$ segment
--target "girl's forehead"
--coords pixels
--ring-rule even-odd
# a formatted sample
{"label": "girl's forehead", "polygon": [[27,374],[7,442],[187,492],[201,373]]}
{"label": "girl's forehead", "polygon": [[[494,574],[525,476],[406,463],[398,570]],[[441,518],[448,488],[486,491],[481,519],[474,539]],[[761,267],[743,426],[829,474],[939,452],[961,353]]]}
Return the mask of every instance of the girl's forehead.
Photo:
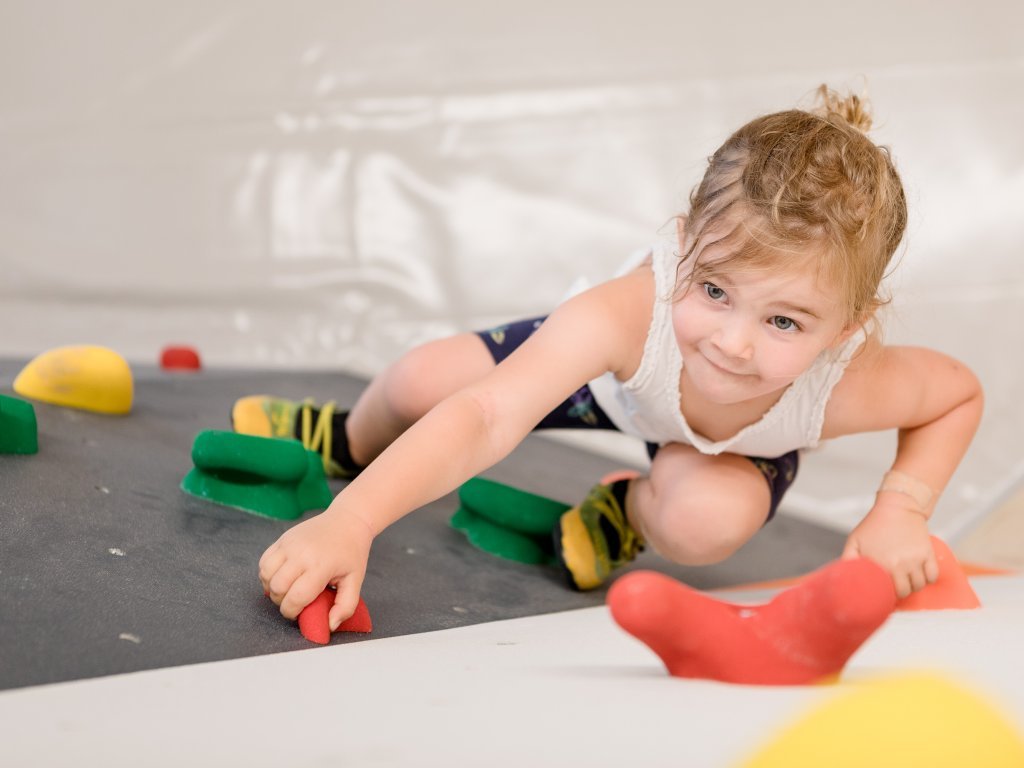
{"label": "girl's forehead", "polygon": [[685,237],[681,245],[691,245],[694,262],[709,267],[733,263],[740,265],[806,268],[822,260],[824,244],[817,238],[789,236],[773,231],[767,222],[756,217],[737,220],[727,219],[709,224],[691,240]]}
{"label": "girl's forehead", "polygon": [[694,264],[694,273],[737,280],[770,276],[778,278],[808,278],[826,288],[831,281],[825,278],[821,257],[807,250],[782,252],[766,249],[756,252],[737,253],[721,252],[706,252],[699,255]]}

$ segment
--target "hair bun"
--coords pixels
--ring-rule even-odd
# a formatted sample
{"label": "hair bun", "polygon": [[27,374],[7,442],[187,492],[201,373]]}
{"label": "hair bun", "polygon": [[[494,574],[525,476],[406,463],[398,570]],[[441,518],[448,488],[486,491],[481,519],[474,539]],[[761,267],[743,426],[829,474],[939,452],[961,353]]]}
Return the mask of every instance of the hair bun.
{"label": "hair bun", "polygon": [[823,84],[818,87],[816,94],[816,105],[812,112],[822,117],[836,116],[863,132],[869,131],[872,125],[872,117],[868,100],[852,93],[842,97],[838,92]]}

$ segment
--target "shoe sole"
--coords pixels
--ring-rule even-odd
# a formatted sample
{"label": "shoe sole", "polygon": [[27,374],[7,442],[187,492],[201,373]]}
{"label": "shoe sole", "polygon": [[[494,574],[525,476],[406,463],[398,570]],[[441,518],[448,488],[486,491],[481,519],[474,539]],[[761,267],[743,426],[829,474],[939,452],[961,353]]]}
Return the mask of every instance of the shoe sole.
{"label": "shoe sole", "polygon": [[238,400],[233,406],[231,416],[232,429],[236,432],[263,437],[273,437],[270,420],[263,408],[261,396],[250,396]]}
{"label": "shoe sole", "polygon": [[559,520],[555,530],[555,546],[559,561],[566,573],[572,586],[579,591],[587,591],[600,586],[604,581],[596,571],[596,555],[585,527],[578,513],[574,515],[567,511]]}

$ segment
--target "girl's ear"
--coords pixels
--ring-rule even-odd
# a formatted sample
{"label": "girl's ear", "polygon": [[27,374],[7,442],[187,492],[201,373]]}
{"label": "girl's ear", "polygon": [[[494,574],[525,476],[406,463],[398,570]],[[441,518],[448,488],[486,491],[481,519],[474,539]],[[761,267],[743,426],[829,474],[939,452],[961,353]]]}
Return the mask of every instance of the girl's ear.
{"label": "girl's ear", "polygon": [[846,325],[840,332],[830,346],[830,348],[835,349],[839,348],[849,340],[856,332],[865,327],[871,318],[871,313],[865,313],[860,316]]}

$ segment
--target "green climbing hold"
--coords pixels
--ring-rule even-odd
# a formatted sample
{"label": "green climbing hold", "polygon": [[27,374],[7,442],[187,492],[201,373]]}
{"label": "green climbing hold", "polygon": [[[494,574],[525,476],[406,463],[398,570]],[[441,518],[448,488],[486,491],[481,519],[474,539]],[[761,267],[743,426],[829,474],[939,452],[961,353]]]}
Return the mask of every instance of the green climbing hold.
{"label": "green climbing hold", "polygon": [[192,450],[192,458],[197,468],[240,472],[260,476],[272,481],[294,483],[301,479],[306,470],[306,454],[300,443],[295,440],[272,441],[267,438],[241,434],[229,431],[205,430],[196,436]]}
{"label": "green climbing hold", "polygon": [[553,547],[550,541],[550,536],[543,538],[526,535],[498,525],[462,506],[455,512],[450,521],[451,526],[465,533],[471,544],[480,549],[493,555],[531,565],[553,563]]}
{"label": "green climbing hold", "polygon": [[184,491],[213,502],[278,519],[295,519],[309,509],[325,509],[333,498],[325,477],[319,455],[304,448],[299,441],[260,437],[216,430],[205,430],[196,436],[192,450],[193,468],[182,481],[181,486]]}
{"label": "green climbing hold", "polygon": [[0,453],[13,454],[34,454],[38,452],[38,444],[37,423],[34,409],[32,404],[18,398],[0,394]]}
{"label": "green climbing hold", "polygon": [[476,477],[469,480],[457,490],[461,504],[476,514],[502,527],[528,535],[550,537],[553,528],[563,513],[569,510],[570,506],[543,496],[518,489],[489,479]]}
{"label": "green climbing hold", "polygon": [[528,564],[551,564],[555,562],[552,540],[552,531],[562,514],[569,509],[569,505],[485,478],[472,478],[457,489],[461,505],[450,521],[452,526],[466,534],[471,544],[494,555]]}

